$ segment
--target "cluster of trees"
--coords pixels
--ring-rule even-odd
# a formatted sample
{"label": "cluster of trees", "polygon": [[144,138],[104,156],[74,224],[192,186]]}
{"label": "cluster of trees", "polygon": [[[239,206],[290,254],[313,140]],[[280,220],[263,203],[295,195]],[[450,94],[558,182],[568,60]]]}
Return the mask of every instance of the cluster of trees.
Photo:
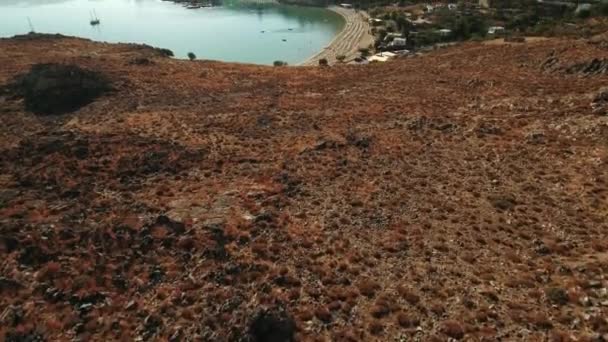
{"label": "cluster of trees", "polygon": [[[392,23],[383,29],[379,29],[376,33],[379,39],[376,48],[389,32],[397,32],[402,34],[408,41],[409,47],[424,46],[442,42],[460,40],[467,40],[473,38],[481,38],[486,36],[490,25],[487,18],[480,14],[473,12],[465,15],[454,12],[447,9],[440,9],[435,14],[436,21],[433,25],[415,27],[402,12],[393,11],[380,16],[386,23]],[[438,29],[447,29],[451,30],[451,34],[439,34]],[[416,35],[411,34],[415,31]]]}
{"label": "cluster of trees", "polygon": [[578,15],[583,18],[594,16],[608,16],[608,2],[604,1],[601,2],[594,5],[588,10],[584,10],[580,11]]}
{"label": "cluster of trees", "polygon": [[[495,15],[495,19],[505,21],[507,30],[528,33],[534,33],[541,34],[545,31],[549,31],[563,24],[568,21],[573,21],[579,19],[583,19],[594,16],[608,16],[608,2],[601,2],[594,5],[589,9],[583,9],[577,10],[577,5],[567,4],[568,3],[548,5],[540,3],[532,4],[527,4],[527,6],[517,6],[513,7],[509,10],[502,8],[498,8]],[[513,13],[513,9],[518,10]]]}
{"label": "cluster of trees", "polygon": [[388,0],[353,0],[349,2],[352,3],[354,7],[354,8],[359,9],[366,10],[378,7],[387,6],[394,4],[394,1]]}
{"label": "cluster of trees", "polygon": [[453,40],[468,40],[472,38],[482,38],[486,36],[488,31],[489,26],[488,18],[476,12],[472,12],[468,15],[456,14],[454,12],[446,10],[440,10],[437,15],[438,20],[437,24],[444,28],[450,29],[452,32],[448,39]]}
{"label": "cluster of trees", "polygon": [[[473,7],[467,6],[474,2],[458,1],[460,11],[452,11],[445,8],[432,12],[433,24],[418,26],[414,27],[408,17],[401,10],[394,10],[383,14],[381,6],[386,5],[386,1],[380,0],[356,0],[351,3],[360,8],[375,8],[369,12],[374,16],[383,19],[385,23],[377,25],[372,29],[377,37],[376,48],[382,48],[386,35],[392,32],[400,33],[408,40],[408,48],[424,46],[450,41],[461,41],[473,39],[482,39],[488,35],[489,28],[497,22],[504,26],[507,32],[527,34],[544,34],[549,31],[553,32],[556,28],[568,26],[563,24],[569,21],[592,16],[608,16],[608,1],[601,1],[595,4],[588,9],[577,9],[578,3],[561,2],[553,3],[546,3],[533,0],[490,0],[491,10],[487,12],[479,12]],[[429,2],[421,0],[399,1],[399,5],[409,5],[414,3]],[[445,32],[439,32],[440,29],[449,29],[449,35]],[[389,5],[396,5],[394,0]]]}
{"label": "cluster of trees", "polygon": [[[406,36],[409,34],[410,30],[412,30],[413,26],[406,16],[401,12],[391,12],[382,16],[382,20],[391,20],[395,23],[396,27],[396,31],[402,33]],[[388,32],[393,32],[393,29],[389,29]]]}

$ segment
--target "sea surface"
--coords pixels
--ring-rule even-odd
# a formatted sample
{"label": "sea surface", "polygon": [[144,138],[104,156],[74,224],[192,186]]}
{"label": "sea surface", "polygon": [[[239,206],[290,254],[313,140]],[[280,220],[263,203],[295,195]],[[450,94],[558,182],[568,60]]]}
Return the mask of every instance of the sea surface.
{"label": "sea surface", "polygon": [[[114,42],[143,43],[172,50],[178,58],[184,58],[192,51],[198,58],[260,64],[271,64],[278,59],[294,65],[302,62],[328,45],[344,26],[343,18],[327,9],[272,4],[246,3],[233,0],[217,7],[194,9],[187,9],[184,5],[160,0],[0,0],[0,37],[8,37],[29,32],[32,26],[36,33],[58,33],[92,39],[97,41]],[[89,21],[96,15],[101,24],[93,27]]]}

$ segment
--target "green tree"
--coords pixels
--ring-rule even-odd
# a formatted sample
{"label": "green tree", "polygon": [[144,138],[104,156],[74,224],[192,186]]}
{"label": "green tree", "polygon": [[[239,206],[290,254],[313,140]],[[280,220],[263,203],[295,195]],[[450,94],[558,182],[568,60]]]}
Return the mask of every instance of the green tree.
{"label": "green tree", "polygon": [[187,55],[190,60],[192,61],[196,59],[196,55],[193,52],[189,52]]}
{"label": "green tree", "polygon": [[453,26],[452,32],[453,36],[458,40],[465,40],[470,38],[471,36],[471,29],[470,24],[466,18],[461,18],[456,22],[454,28]]}
{"label": "green tree", "polygon": [[594,11],[592,11],[596,14],[604,16],[608,16],[608,2],[604,1],[603,2],[593,7]]}
{"label": "green tree", "polygon": [[484,17],[478,16],[472,16],[470,17],[463,17],[458,19],[454,24],[452,28],[452,34],[455,39],[460,40],[467,40],[474,36],[481,37],[486,37],[488,29],[488,25]]}
{"label": "green tree", "polygon": [[583,9],[579,11],[578,10],[577,17],[584,19],[589,18],[591,15],[591,11],[588,9]]}
{"label": "green tree", "polygon": [[370,55],[370,49],[366,48],[363,48],[359,49],[359,51],[362,57],[366,57]]}

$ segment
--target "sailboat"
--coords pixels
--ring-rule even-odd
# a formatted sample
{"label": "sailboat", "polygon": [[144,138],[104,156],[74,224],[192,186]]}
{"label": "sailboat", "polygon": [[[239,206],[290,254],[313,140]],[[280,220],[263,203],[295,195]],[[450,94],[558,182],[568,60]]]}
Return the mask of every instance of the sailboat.
{"label": "sailboat", "polygon": [[96,26],[100,24],[100,20],[97,16],[95,10],[93,10],[93,13],[91,15],[90,25],[92,26]]}

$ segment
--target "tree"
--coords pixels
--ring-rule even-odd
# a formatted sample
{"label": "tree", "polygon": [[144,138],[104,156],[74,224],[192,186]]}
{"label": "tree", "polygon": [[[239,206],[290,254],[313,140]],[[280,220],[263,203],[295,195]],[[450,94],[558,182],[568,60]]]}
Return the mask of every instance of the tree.
{"label": "tree", "polygon": [[586,9],[582,9],[577,12],[577,17],[582,18],[580,19],[585,19],[590,17],[591,15],[591,11],[592,10],[584,8]]}
{"label": "tree", "polygon": [[595,6],[596,12],[597,13],[604,16],[608,16],[608,2],[605,1]]}
{"label": "tree", "polygon": [[336,60],[340,62],[341,63],[343,63],[345,61],[346,57],[345,55],[338,55],[337,57],[336,55]]}
{"label": "tree", "polygon": [[366,57],[370,55],[370,49],[368,48],[360,48],[359,51],[362,57]]}
{"label": "tree", "polygon": [[320,66],[324,67],[329,65],[328,60],[325,58],[321,58],[318,62],[319,66]]}
{"label": "tree", "polygon": [[273,64],[275,67],[287,66],[288,64],[289,63],[279,60],[276,61],[274,61]]}
{"label": "tree", "polygon": [[398,29],[398,31],[402,33],[407,37],[409,33],[413,26],[407,19],[404,15],[400,15],[395,19]]}
{"label": "tree", "polygon": [[174,55],[173,51],[169,50],[170,49],[159,48],[155,48],[155,50],[159,52],[162,56],[167,57],[173,57]]}
{"label": "tree", "polygon": [[452,28],[452,34],[456,39],[461,40],[468,40],[473,36],[484,37],[487,35],[488,25],[486,21],[483,17],[479,16],[471,16],[469,17],[462,17],[457,20]]}
{"label": "tree", "polygon": [[196,59],[196,55],[193,52],[189,52],[187,55],[190,60],[192,61]]}

